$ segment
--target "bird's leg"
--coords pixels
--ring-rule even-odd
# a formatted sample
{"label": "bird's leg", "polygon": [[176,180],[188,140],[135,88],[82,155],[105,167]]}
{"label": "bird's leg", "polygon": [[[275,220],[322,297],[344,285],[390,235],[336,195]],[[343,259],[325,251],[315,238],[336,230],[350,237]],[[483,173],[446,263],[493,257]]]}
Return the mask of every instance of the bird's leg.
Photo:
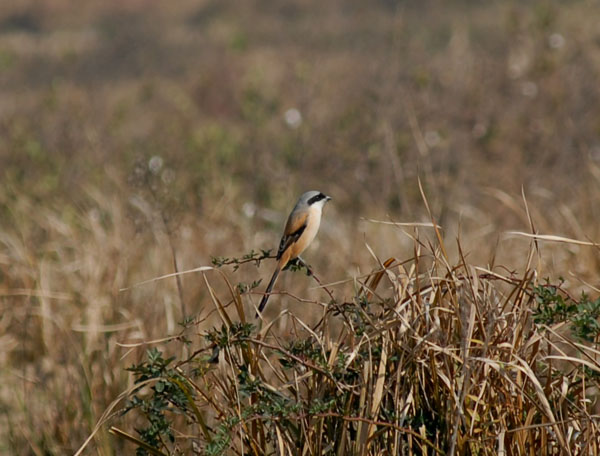
{"label": "bird's leg", "polygon": [[298,257],[295,258],[290,260],[289,260],[283,270],[287,270],[289,269],[293,271],[300,270],[304,268],[306,271],[307,276],[309,276],[313,275],[312,269],[311,268],[302,258]]}
{"label": "bird's leg", "polygon": [[298,256],[295,260],[297,263],[298,264],[303,267],[306,268],[306,272],[307,276],[309,276],[313,275],[313,272],[311,268],[302,258]]}
{"label": "bird's leg", "polygon": [[296,258],[289,260],[285,267],[284,266],[283,270],[287,270],[290,269],[293,271],[299,268],[300,267],[298,264],[298,259]]}

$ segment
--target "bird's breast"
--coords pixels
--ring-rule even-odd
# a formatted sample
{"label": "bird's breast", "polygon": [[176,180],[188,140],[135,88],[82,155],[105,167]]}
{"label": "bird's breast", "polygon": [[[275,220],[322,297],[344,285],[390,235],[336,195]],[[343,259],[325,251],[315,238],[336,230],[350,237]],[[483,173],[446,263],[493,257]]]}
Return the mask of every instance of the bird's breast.
{"label": "bird's breast", "polygon": [[308,216],[307,225],[304,231],[298,240],[293,247],[292,257],[291,259],[295,258],[301,254],[310,244],[314,239],[319,229],[321,216],[321,210],[314,208],[310,208]]}

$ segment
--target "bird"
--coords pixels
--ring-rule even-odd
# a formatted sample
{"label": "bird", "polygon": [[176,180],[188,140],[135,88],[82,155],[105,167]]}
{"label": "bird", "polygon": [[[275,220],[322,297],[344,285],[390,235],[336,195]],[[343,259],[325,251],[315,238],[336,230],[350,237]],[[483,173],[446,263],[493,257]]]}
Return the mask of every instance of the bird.
{"label": "bird", "polygon": [[266,305],[273,287],[280,273],[288,264],[297,259],[304,263],[299,256],[309,245],[315,237],[319,229],[321,220],[322,210],[325,204],[333,198],[322,193],[322,192],[312,190],[302,194],[288,217],[279,246],[276,258],[277,264],[274,272],[258,308],[258,313],[262,313]]}

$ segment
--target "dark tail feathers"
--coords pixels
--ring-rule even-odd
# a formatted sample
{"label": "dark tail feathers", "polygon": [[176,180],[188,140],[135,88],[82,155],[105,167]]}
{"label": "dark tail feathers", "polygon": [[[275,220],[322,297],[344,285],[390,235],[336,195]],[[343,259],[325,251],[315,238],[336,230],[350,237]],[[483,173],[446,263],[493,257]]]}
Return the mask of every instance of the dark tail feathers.
{"label": "dark tail feathers", "polygon": [[[278,266],[275,270],[267,288],[266,287],[265,293],[259,305],[258,310],[261,314],[266,305],[273,287],[276,281],[281,270]],[[258,313],[257,312],[256,317],[258,317]]]}

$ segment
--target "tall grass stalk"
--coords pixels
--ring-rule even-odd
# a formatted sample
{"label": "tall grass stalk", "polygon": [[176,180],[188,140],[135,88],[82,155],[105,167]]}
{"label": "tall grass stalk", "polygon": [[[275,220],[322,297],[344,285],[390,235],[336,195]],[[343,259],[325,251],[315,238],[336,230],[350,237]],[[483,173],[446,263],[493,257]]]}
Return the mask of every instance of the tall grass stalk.
{"label": "tall grass stalk", "polygon": [[[304,319],[287,310],[278,311],[276,299],[262,321],[250,321],[257,292],[252,287],[242,292],[232,284],[234,274],[206,269],[201,272],[220,323],[207,330],[196,327],[204,342],[190,348],[192,355],[185,359],[167,359],[154,347],[147,361],[131,368],[140,387],[131,392],[125,410],[145,419],[145,427],[137,429],[137,436],[114,425],[111,433],[138,444],[139,454],[272,454],[378,455],[383,454],[595,454],[600,448],[600,436],[594,402],[598,384],[598,332],[588,332],[584,339],[569,331],[570,319],[594,307],[589,298],[574,299],[557,285],[539,282],[534,268],[501,275],[496,268],[471,265],[461,253],[457,262],[450,262],[439,230],[434,243],[415,236],[413,257],[405,260],[389,258],[370,274],[356,279],[355,293],[348,299],[332,299],[333,291],[323,292],[324,303],[287,295],[307,306],[314,306],[314,312],[303,312]],[[289,331],[281,334],[276,323],[285,320]],[[216,292],[215,281],[226,285],[222,294]],[[190,343],[184,339],[169,344]],[[584,325],[594,326],[592,317]]]}

